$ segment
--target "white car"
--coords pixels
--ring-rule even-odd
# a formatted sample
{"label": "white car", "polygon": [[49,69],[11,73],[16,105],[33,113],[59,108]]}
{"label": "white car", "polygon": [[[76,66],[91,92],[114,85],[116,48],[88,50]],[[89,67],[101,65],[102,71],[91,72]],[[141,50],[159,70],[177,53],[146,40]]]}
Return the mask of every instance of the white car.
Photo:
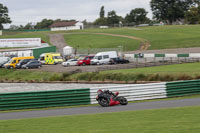
{"label": "white car", "polygon": [[67,61],[62,63],[62,66],[66,67],[69,66],[73,66],[77,65],[77,59],[71,59],[67,60]]}

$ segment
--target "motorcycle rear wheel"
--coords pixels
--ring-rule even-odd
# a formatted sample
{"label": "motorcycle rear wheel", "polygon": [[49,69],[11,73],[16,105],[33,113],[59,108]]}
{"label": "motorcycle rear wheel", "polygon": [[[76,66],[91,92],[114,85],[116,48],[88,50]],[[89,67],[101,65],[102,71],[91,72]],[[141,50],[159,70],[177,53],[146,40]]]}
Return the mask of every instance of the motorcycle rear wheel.
{"label": "motorcycle rear wheel", "polygon": [[106,98],[99,98],[98,103],[103,107],[108,107],[109,105],[109,100]]}
{"label": "motorcycle rear wheel", "polygon": [[120,96],[117,98],[121,105],[127,105],[128,103],[127,99],[124,97]]}

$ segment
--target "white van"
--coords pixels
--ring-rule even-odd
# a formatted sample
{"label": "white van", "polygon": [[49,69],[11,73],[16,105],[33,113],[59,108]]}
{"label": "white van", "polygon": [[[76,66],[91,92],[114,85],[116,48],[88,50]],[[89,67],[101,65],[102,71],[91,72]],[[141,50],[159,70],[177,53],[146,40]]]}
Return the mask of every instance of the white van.
{"label": "white van", "polygon": [[0,63],[2,63],[10,60],[10,57],[0,57]]}
{"label": "white van", "polygon": [[91,62],[92,65],[99,64],[97,65],[102,64],[108,64],[111,58],[116,58],[117,56],[118,58],[117,53],[116,51],[110,51],[106,52],[101,52],[97,53],[91,61]]}

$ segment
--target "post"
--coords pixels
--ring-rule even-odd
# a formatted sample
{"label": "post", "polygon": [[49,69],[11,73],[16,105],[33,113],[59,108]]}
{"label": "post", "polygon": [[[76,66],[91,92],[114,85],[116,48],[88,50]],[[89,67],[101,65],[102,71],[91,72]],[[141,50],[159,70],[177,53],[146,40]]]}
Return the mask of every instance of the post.
{"label": "post", "polygon": [[171,65],[172,63],[172,57],[170,57]]}
{"label": "post", "polygon": [[3,35],[3,31],[1,29],[0,32],[0,36]]}
{"label": "post", "polygon": [[138,61],[138,57],[136,57],[136,69],[137,67]]}
{"label": "post", "polygon": [[145,58],[145,67],[147,67],[147,63],[146,65],[147,61],[147,58]]}

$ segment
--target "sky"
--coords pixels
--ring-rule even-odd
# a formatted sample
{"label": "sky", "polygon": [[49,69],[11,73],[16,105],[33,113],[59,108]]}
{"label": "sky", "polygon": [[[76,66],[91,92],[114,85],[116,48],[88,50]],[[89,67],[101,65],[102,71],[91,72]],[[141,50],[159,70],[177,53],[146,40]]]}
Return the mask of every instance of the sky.
{"label": "sky", "polygon": [[[70,19],[74,19],[78,21],[82,21],[86,19],[88,22],[92,22],[99,17],[99,14],[101,6],[105,6],[105,15],[107,15],[107,12],[114,10],[116,11],[117,15],[125,17],[128,12],[129,14],[132,9],[139,8],[143,8],[150,13],[146,16],[152,19],[152,13],[150,9],[150,0],[1,0],[0,3],[8,7],[9,11],[9,15],[12,21],[11,25],[20,25],[24,25],[30,22],[34,23],[35,24],[45,18],[50,19],[66,19],[64,20]],[[8,28],[10,25],[4,25],[5,28]]]}

